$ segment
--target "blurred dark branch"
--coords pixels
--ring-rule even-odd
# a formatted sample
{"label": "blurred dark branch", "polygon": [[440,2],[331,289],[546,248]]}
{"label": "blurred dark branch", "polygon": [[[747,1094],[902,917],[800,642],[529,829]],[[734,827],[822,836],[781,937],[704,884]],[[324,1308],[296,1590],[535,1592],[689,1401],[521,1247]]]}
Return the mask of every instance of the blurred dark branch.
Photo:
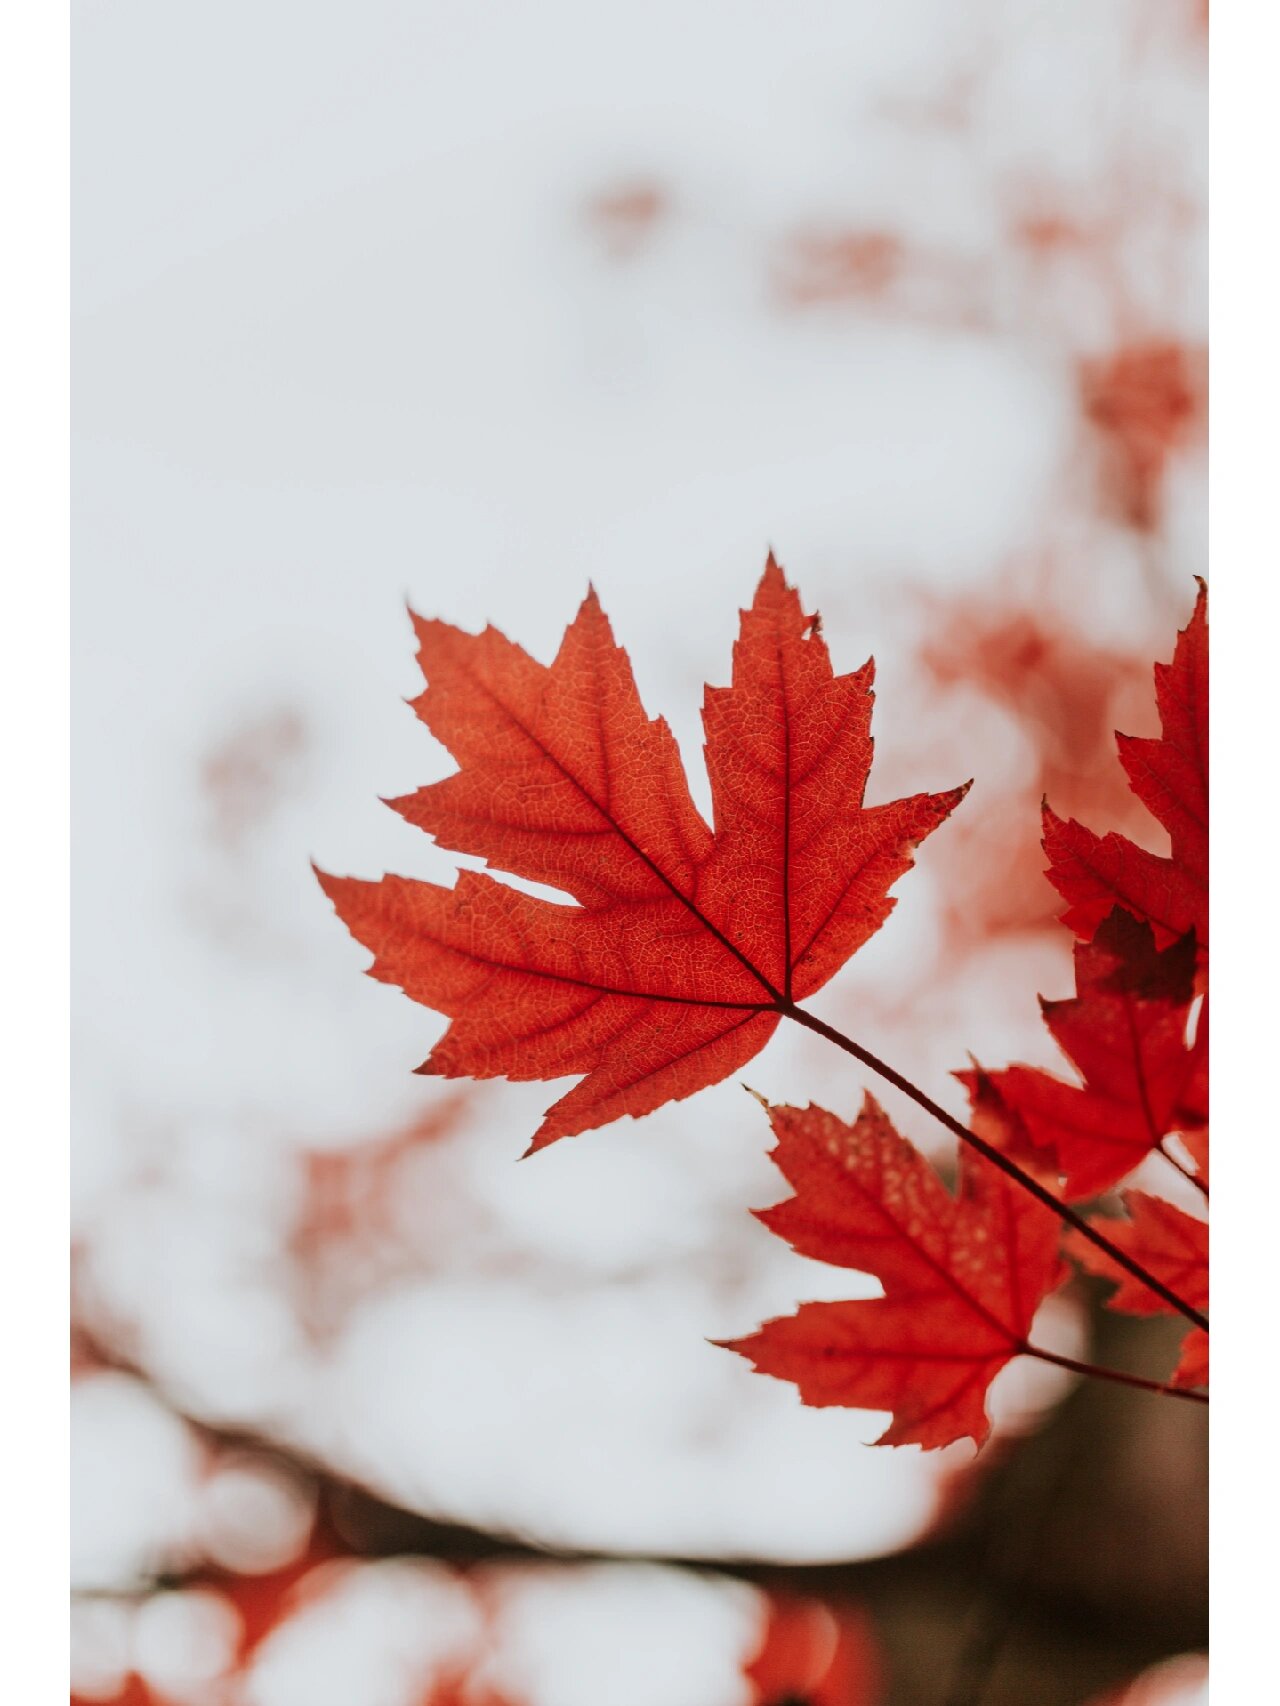
{"label": "blurred dark branch", "polygon": [[[1203,1486],[1204,1412],[1091,1382],[1078,1387],[1035,1437],[990,1445],[961,1503],[918,1546],[893,1556],[824,1564],[786,1565],[751,1558],[640,1554],[552,1546],[518,1533],[440,1520],[405,1507],[379,1488],[272,1434],[211,1423],[193,1414],[148,1369],[97,1332],[75,1330],[82,1364],[119,1370],[145,1383],[215,1453],[246,1453],[263,1459],[314,1491],[318,1519],[356,1558],[426,1557],[463,1570],[486,1563],[651,1562],[727,1574],[771,1591],[859,1607],[871,1617],[890,1664],[889,1706],[1077,1706],[1159,1659],[1205,1644]],[[1160,1364],[1178,1330],[1107,1317],[1098,1330],[1125,1357]],[[1130,1502],[1134,1451],[1150,1459],[1154,1429],[1159,1487],[1155,1514],[1168,1520],[1155,1534],[1152,1510]],[[122,1597],[133,1599],[206,1576],[204,1565],[135,1585]]]}

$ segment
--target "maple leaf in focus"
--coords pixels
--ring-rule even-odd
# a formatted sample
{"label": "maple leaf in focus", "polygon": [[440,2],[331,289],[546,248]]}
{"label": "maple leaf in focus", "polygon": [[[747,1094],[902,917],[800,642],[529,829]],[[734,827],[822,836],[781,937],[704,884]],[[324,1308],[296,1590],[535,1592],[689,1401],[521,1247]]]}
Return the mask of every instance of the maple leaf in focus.
{"label": "maple leaf in focus", "polygon": [[1208,647],[1206,590],[1202,582],[1193,615],[1178,637],[1172,663],[1155,665],[1156,697],[1163,733],[1151,740],[1117,735],[1120,757],[1133,791],[1170,834],[1171,852],[1167,858],[1151,854],[1115,831],[1100,837],[1073,819],[1059,819],[1046,802],[1044,809],[1044,848],[1050,860],[1049,878],[1069,905],[1062,919],[1082,937],[1089,938],[1115,905],[1150,923],[1161,948],[1193,930],[1202,956],[1208,948]]}
{"label": "maple leaf in focus", "polygon": [[941,1447],[967,1436],[980,1446],[990,1430],[984,1399],[994,1376],[1014,1357],[1029,1352],[1028,1335],[1038,1305],[1066,1278],[1057,1217],[987,1161],[962,1149],[958,1195],[952,1197],[931,1165],[896,1130],[870,1095],[852,1126],[818,1107],[769,1109],[777,1143],[771,1155],[795,1194],[757,1217],[804,1256],[875,1276],[884,1288],[882,1299],[804,1303],[793,1316],[768,1321],[756,1332],[729,1344],[763,1373],[795,1382],[804,1404],[890,1411],[892,1420],[879,1443]]}
{"label": "maple leaf in focus", "polygon": [[1193,1151],[1207,1140],[1207,1035],[1202,1027],[1190,1045],[1186,1034],[1194,997],[1195,942],[1190,934],[1167,949],[1157,950],[1151,926],[1116,908],[1107,916],[1091,943],[1076,944],[1076,998],[1041,1003],[1047,1027],[1085,1080],[1081,1087],[1029,1066],[956,1074],[970,1091],[976,1130],[1017,1162],[1041,1173],[1061,1173],[1069,1200],[1094,1195],[1120,1181],[1172,1132],[1193,1133]]}
{"label": "maple leaf in focus", "polygon": [[[1135,1191],[1122,1194],[1128,1221],[1100,1220],[1096,1222],[1113,1243],[1198,1310],[1209,1310],[1209,1227],[1206,1221],[1192,1217],[1166,1200]],[[1074,1230],[1065,1241],[1068,1252],[1090,1273],[1119,1283],[1108,1301],[1108,1308],[1140,1316],[1170,1313],[1169,1305]],[[1185,1337],[1172,1383],[1180,1388],[1209,1385],[1209,1334],[1196,1326]]]}
{"label": "maple leaf in focus", "polygon": [[463,872],[453,889],[391,875],[375,883],[317,874],[350,932],[375,955],[371,973],[452,1020],[421,1070],[448,1077],[581,1078],[549,1111],[531,1147],[655,1109],[724,1079],[759,1052],[782,1016],[824,984],[889,916],[889,886],[912,865],[912,849],[947,817],[966,789],[863,805],[871,760],[872,665],[837,677],[825,643],[771,555],[734,647],[732,686],[706,689],[703,716],[715,831],[694,806],[671,730],[643,710],[626,653],[617,646],[594,592],[589,593],[549,668],[490,627],[477,636],[414,617],[426,687],[414,710],[460,764],[456,774],[391,804],[445,847],[574,896],[576,906],[534,897],[481,873]]}

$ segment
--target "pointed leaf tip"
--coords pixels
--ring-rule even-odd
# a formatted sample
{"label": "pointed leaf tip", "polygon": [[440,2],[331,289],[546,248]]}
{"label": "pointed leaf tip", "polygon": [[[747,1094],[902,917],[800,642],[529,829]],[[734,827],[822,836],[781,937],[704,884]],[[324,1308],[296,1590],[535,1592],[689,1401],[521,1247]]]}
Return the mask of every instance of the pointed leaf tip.
{"label": "pointed leaf tip", "polygon": [[758,594],[767,590],[775,594],[788,589],[784,571],[773,550],[770,548],[758,587]]}

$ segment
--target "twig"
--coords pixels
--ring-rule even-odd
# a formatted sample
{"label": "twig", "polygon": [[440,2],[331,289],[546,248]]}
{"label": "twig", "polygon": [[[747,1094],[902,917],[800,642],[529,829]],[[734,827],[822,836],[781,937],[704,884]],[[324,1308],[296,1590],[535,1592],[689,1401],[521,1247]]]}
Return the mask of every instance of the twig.
{"label": "twig", "polygon": [[1106,1380],[1166,1396],[1207,1405],[1209,1401],[1208,1393],[1180,1387],[1067,1357],[1028,1343],[1024,1348],[1024,1353],[1045,1362],[1084,1376]]}
{"label": "twig", "polygon": [[1193,1186],[1208,1200],[1210,1195],[1208,1185],[1200,1176],[1182,1164],[1167,1147],[1163,1136],[1155,1146],[1158,1152],[1185,1180]]}

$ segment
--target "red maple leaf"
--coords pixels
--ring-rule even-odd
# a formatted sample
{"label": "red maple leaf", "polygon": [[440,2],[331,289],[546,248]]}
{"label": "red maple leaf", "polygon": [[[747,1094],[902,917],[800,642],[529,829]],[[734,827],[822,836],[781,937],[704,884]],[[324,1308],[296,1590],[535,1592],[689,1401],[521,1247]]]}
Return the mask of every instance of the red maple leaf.
{"label": "red maple leaf", "polygon": [[967,1436],[980,1445],[990,1431],[984,1398],[994,1376],[1015,1356],[1034,1353],[1027,1338],[1038,1304],[1064,1280],[1057,1217],[986,1161],[962,1150],[959,1195],[951,1196],[930,1164],[894,1128],[870,1095],[852,1126],[820,1108],[771,1108],[770,1116],[777,1143],[771,1155],[796,1193],[758,1217],[804,1256],[870,1274],[884,1286],[882,1299],[806,1303],[792,1316],[773,1320],[729,1346],[750,1359],[758,1371],[795,1382],[804,1404],[890,1411],[893,1418],[880,1443],[940,1447]]}
{"label": "red maple leaf", "polygon": [[[1206,1221],[1194,1218],[1167,1201],[1138,1192],[1126,1192],[1123,1197],[1129,1220],[1100,1222],[1111,1241],[1196,1308],[1207,1312],[1209,1301],[1209,1227]],[[1094,1245],[1073,1231],[1065,1242],[1070,1254],[1089,1272],[1119,1283],[1107,1306],[1122,1312],[1143,1316],[1170,1312],[1166,1303],[1114,1263]],[[1209,1377],[1209,1334],[1194,1327],[1184,1340],[1173,1384],[1180,1387],[1207,1386]]]}
{"label": "red maple leaf", "polygon": [[956,1072],[952,1075],[965,1086],[971,1100],[970,1130],[1042,1182],[1048,1183],[1057,1177],[1056,1156],[1025,1120],[1008,1089],[1015,1074],[1029,1069],[1015,1067],[999,1071],[989,1071],[975,1062],[971,1069]]}
{"label": "red maple leaf", "polygon": [[970,1090],[976,1116],[990,1123],[981,1133],[1022,1164],[1060,1172],[1067,1198],[1084,1198],[1111,1187],[1130,1172],[1173,1131],[1201,1134],[1207,1127],[1206,1051],[1199,1041],[1189,1046],[1187,1032],[1194,992],[1195,944],[1190,934],[1166,950],[1155,949],[1152,928],[1117,908],[1104,920],[1092,942],[1075,946],[1077,997],[1040,1003],[1048,1028],[1083,1077],[1083,1086],[1066,1083],[1049,1073],[1019,1064],[1001,1071],[958,1075]]}
{"label": "red maple leaf", "polygon": [[1050,860],[1049,878],[1069,905],[1063,919],[1081,936],[1088,939],[1115,905],[1150,923],[1161,948],[1193,929],[1202,955],[1208,946],[1208,645],[1206,592],[1202,582],[1193,615],[1179,635],[1172,663],[1155,665],[1156,696],[1163,733],[1152,740],[1117,735],[1121,760],[1134,792],[1169,832],[1172,853],[1167,858],[1152,854],[1114,831],[1100,837],[1073,819],[1059,819],[1046,803],[1044,810],[1044,846]]}
{"label": "red maple leaf", "polygon": [[862,801],[871,762],[872,665],[836,677],[822,637],[771,555],[734,649],[732,687],[706,690],[703,713],[715,832],[694,808],[671,729],[644,714],[626,654],[618,646],[592,591],[547,668],[491,627],[477,636],[415,617],[426,688],[414,708],[461,766],[455,775],[392,804],[444,845],[574,896],[576,906],[532,896],[483,874],[464,872],[453,889],[390,875],[377,882],[319,876],[351,934],[375,954],[372,972],[453,1021],[421,1070],[441,1075],[539,1080],[584,1075],[548,1112],[533,1147],[683,1098],[730,1075],[755,1055],[796,1002],[818,990],[885,920],[894,904],[886,891],[912,863],[912,850],[957,805],[964,788],[867,807]]}

